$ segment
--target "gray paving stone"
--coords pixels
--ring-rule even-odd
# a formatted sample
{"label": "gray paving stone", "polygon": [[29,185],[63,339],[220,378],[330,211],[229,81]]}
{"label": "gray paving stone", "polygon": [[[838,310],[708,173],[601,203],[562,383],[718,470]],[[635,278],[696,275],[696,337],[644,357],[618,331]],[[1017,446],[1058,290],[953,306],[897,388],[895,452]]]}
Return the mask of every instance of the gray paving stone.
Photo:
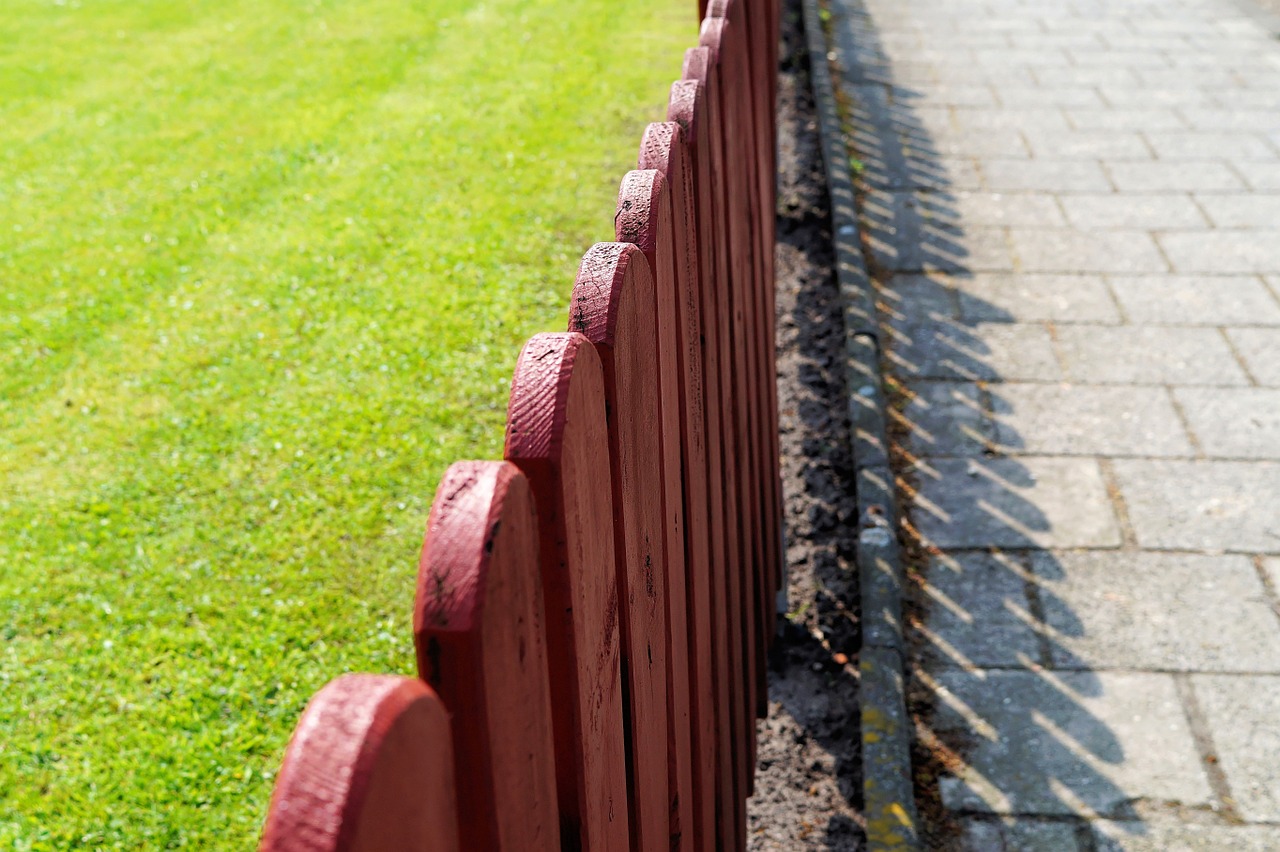
{"label": "gray paving stone", "polygon": [[1192,231],[1164,233],[1157,236],[1157,240],[1175,270],[1185,272],[1246,273],[1280,273],[1280,223],[1274,223],[1270,229],[1251,231]]}
{"label": "gray paving stone", "polygon": [[1015,257],[1021,262],[1021,269],[1030,272],[1165,272],[1169,267],[1146,231],[1083,231],[1071,229],[1038,229],[1010,228],[1009,235]]}
{"label": "gray paving stone", "polygon": [[1103,85],[1126,86],[1137,84],[1138,78],[1132,70],[1124,67],[1095,66],[1087,68],[1078,67],[1034,69],[1032,73],[1038,83],[1043,86],[1078,86],[1082,85],[1089,86]]}
{"label": "gray paving stone", "polygon": [[1234,852],[1273,852],[1280,847],[1280,826],[1244,826],[1230,825],[1223,822],[1187,822],[1171,815],[1162,819],[1149,818],[1139,821],[1101,821],[1090,824],[1096,852],[1215,852],[1226,850]]}
{"label": "gray paving stone", "polygon": [[1235,164],[1236,171],[1244,178],[1250,188],[1260,191],[1275,191],[1280,190],[1280,163],[1243,162]]}
{"label": "gray paving stone", "polygon": [[1093,275],[1015,274],[988,274],[957,278],[956,282],[959,292],[961,316],[968,320],[1031,322],[1039,321],[1109,323],[1119,322],[1120,316],[1100,276]]}
{"label": "gray paving stone", "polygon": [[1170,129],[1186,127],[1186,123],[1172,108],[1147,106],[1124,109],[1066,109],[1066,116],[1072,126],[1081,129],[1100,129],[1144,131],[1158,129]]}
{"label": "gray paving stone", "polygon": [[1109,130],[1076,130],[1064,132],[1030,132],[1026,134],[1034,156],[1047,159],[1081,159],[1152,160],[1152,152],[1138,134]]}
{"label": "gray paving stone", "polygon": [[956,192],[939,199],[935,193],[934,203],[952,214],[963,226],[982,225],[1058,226],[1067,224],[1053,195],[1045,193],[1011,192]]}
{"label": "gray paving stone", "polygon": [[1205,714],[1218,757],[1240,814],[1248,821],[1280,821],[1280,726],[1275,723],[1280,717],[1280,677],[1252,676],[1196,675],[1192,680],[1200,705]]}
{"label": "gray paving stone", "polygon": [[1263,574],[1270,586],[1269,593],[1272,597],[1273,604],[1280,608],[1280,557],[1270,557],[1262,559]]}
{"label": "gray paving stone", "polygon": [[922,465],[918,471],[919,490],[913,515],[923,537],[936,546],[947,548],[976,547],[1117,547],[1120,535],[1096,460],[1073,458],[1022,457],[1018,458],[936,459]]}
{"label": "gray paving stone", "polygon": [[1149,276],[1111,277],[1109,281],[1118,300],[1131,322],[1139,324],[1225,325],[1249,325],[1280,324],[1280,306],[1257,276],[1198,276],[1164,275]]}
{"label": "gray paving stone", "polygon": [[1165,384],[1231,386],[1247,385],[1247,379],[1222,337],[1216,330],[1208,328],[1181,328],[1150,326],[1103,326],[1063,325],[1056,329],[1057,342],[1071,379],[1079,382],[1099,384]]}
{"label": "gray paving stone", "polygon": [[967,131],[979,131],[1003,128],[1025,131],[1036,130],[1067,130],[1069,126],[1061,108],[1039,108],[1008,108],[956,110],[952,119],[958,128]]}
{"label": "gray paving stone", "polygon": [[1244,188],[1244,184],[1239,176],[1227,166],[1219,162],[1176,163],[1162,162],[1131,162],[1118,161],[1105,163],[1106,170],[1116,187],[1123,192],[1181,192],[1238,190]]}
{"label": "gray paving stone", "polygon": [[1239,552],[1275,552],[1280,549],[1280,481],[1280,466],[1267,462],[1147,460],[1125,459],[1113,461],[1116,476],[1139,546],[1153,548]]}
{"label": "gray paving stone", "polygon": [[1098,386],[1063,384],[1031,384],[1005,383],[992,388],[993,406],[996,416],[995,441],[1004,452],[1063,455],[1190,457],[1193,451],[1165,389],[1153,387]]}
{"label": "gray paving stone", "polygon": [[999,128],[985,131],[964,131],[952,130],[941,136],[928,140],[939,156],[952,157],[1029,158],[1030,151],[1020,132],[1013,129]]}
{"label": "gray paving stone", "polygon": [[1021,852],[1074,852],[1080,848],[1077,843],[1076,826],[1070,822],[1038,820],[1023,818],[1006,818],[999,820],[965,818],[963,822],[957,848],[963,852],[991,852],[995,850],[1017,850]]}
{"label": "gray paving stone", "polygon": [[[1205,455],[1209,457],[1280,460],[1280,389],[1268,388],[1178,388],[1174,393]],[[1276,509],[1280,515],[1280,505]]]}
{"label": "gray paving stone", "polygon": [[1183,194],[1086,194],[1061,196],[1060,201],[1072,226],[1081,229],[1140,229],[1149,230],[1173,228],[1202,228],[1209,224],[1189,195]]}
{"label": "gray paving stone", "polygon": [[1145,50],[1127,50],[1104,47],[1096,49],[1073,48],[1068,51],[1075,65],[1082,67],[1099,66],[1120,66],[1134,68],[1169,67],[1169,62],[1160,52]]}
{"label": "gray paving stone", "polygon": [[925,569],[924,595],[928,598],[926,617],[922,632],[926,643],[923,657],[930,672],[948,668],[1015,667],[1033,666],[1040,662],[1040,639],[1032,625],[1038,623],[1026,598],[1030,572],[1013,555],[976,553],[933,557]]}
{"label": "gray paving stone", "polygon": [[941,105],[950,106],[996,106],[997,102],[991,86],[986,85],[957,83],[949,80],[938,84],[913,89],[897,88],[892,92],[896,103]]}
{"label": "gray paving stone", "polygon": [[997,191],[1085,192],[1108,191],[1110,185],[1098,164],[1093,162],[1061,160],[982,160],[980,166],[987,188]]}
{"label": "gray paving stone", "polygon": [[1228,109],[1217,107],[1186,107],[1179,111],[1189,124],[1197,130],[1211,130],[1215,131],[1238,130],[1271,132],[1280,127],[1280,118],[1275,111],[1258,109],[1252,110]]}
{"label": "gray paving stone", "polygon": [[1033,554],[1032,565],[1038,576],[1039,593],[1045,621],[1052,632],[1051,667],[1058,669],[1087,668],[1232,672],[1280,672],[1280,621],[1272,611],[1261,583],[1248,557],[1124,551],[1082,551]]}
{"label": "gray paving stone", "polygon": [[958,297],[951,284],[951,277],[943,273],[921,274],[895,274],[881,288],[878,294],[880,301],[888,307],[891,314],[888,320],[897,326],[958,318]]}
{"label": "gray paving stone", "polygon": [[1268,328],[1227,328],[1227,335],[1244,362],[1251,376],[1261,385],[1271,387],[1280,387],[1280,330]]}
{"label": "gray paving stone", "polygon": [[980,390],[975,383],[944,382],[914,382],[907,386],[912,396],[901,413],[901,419],[907,431],[905,442],[909,451],[916,456],[978,455],[982,453],[991,437],[992,428],[981,400]]}
{"label": "gray paving stone", "polygon": [[1275,228],[1280,221],[1280,194],[1250,194],[1216,195],[1206,194],[1197,196],[1196,200],[1208,215],[1214,225],[1221,228]]}
{"label": "gray paving stone", "polygon": [[1276,152],[1258,136],[1244,131],[1222,132],[1178,130],[1174,131],[1148,131],[1145,136],[1161,160],[1187,160],[1198,161],[1218,159],[1274,161],[1278,158]]}
{"label": "gray paving stone", "polygon": [[1007,270],[1012,268],[1012,259],[1003,228],[961,228],[925,194],[897,191],[873,193],[864,203],[862,217],[870,249],[880,267],[896,272],[913,272],[927,270],[959,271],[982,270]]}
{"label": "gray paving stone", "polygon": [[984,323],[969,325],[952,322],[930,322],[905,325],[894,330],[890,338],[888,356],[900,378],[926,378],[974,380],[1059,380],[1061,374],[1048,332],[1043,326],[1030,324]]}
{"label": "gray paving stone", "polygon": [[1104,103],[1095,88],[1078,84],[1074,85],[1031,86],[1015,84],[1001,84],[993,87],[997,100],[1004,107],[1041,107],[1049,105],[1068,107],[1101,107]]}
{"label": "gray paving stone", "polygon": [[1099,86],[1099,92],[1107,104],[1118,109],[1133,107],[1146,108],[1154,105],[1174,107],[1209,105],[1214,103],[1213,99],[1204,91],[1186,85],[1165,87],[1140,86],[1134,87]]}
{"label": "gray paving stone", "polygon": [[1132,799],[1174,800],[1191,807],[1208,805],[1212,799],[1171,675],[1149,673],[988,671],[981,675],[953,670],[940,675],[935,726],[952,738],[967,741],[968,766],[956,777],[945,776],[940,780],[944,804],[951,809],[1005,813],[1056,815],[1129,815]]}

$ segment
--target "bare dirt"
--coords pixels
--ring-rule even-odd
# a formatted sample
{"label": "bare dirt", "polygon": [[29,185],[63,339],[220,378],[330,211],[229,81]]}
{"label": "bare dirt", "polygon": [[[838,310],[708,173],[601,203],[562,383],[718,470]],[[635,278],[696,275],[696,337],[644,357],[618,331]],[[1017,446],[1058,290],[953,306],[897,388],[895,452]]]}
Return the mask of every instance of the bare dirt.
{"label": "bare dirt", "polygon": [[835,282],[829,203],[798,2],[786,2],[783,14],[777,113],[779,152],[776,264],[778,386],[789,613],[783,618],[770,656],[768,717],[758,722],[758,762],[754,795],[748,806],[750,850],[860,850],[864,848],[857,670],[859,640],[857,575],[855,567],[856,513],[846,387],[843,367],[844,331],[839,293]]}

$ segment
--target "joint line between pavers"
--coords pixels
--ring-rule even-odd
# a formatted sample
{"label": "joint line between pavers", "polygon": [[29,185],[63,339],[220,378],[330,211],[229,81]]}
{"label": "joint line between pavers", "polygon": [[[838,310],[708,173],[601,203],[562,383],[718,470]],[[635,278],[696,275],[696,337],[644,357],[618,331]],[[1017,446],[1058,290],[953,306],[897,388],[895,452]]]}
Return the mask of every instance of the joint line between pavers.
{"label": "joint line between pavers", "polygon": [[1100,456],[1097,460],[1107,493],[1121,531],[1121,550],[1136,550],[1138,546],[1136,535],[1131,523],[1127,505],[1121,492],[1111,459]]}
{"label": "joint line between pavers", "polygon": [[1264,593],[1274,614],[1280,620],[1280,593],[1264,565],[1265,557],[1261,555],[1255,554],[1252,560],[1256,572],[1264,589]]}
{"label": "joint line between pavers", "polygon": [[[1250,369],[1247,362],[1237,348],[1224,326],[1219,326],[1218,330],[1228,349],[1249,382],[1250,386],[1257,387],[1261,386],[1256,377]],[[1263,282],[1265,287],[1266,282],[1264,278]]]}
{"label": "joint line between pavers", "polygon": [[1186,414],[1171,385],[1166,385],[1165,389],[1172,408],[1182,427],[1194,454],[1194,458],[1198,460],[1205,460],[1206,456],[1198,437],[1193,430],[1189,419]]}
{"label": "joint line between pavers", "polygon": [[1221,766],[1208,724],[1198,700],[1190,675],[1182,673],[1172,675],[1176,691],[1183,705],[1184,713],[1192,734],[1195,745],[1212,792],[1219,802],[1223,816],[1230,824],[1244,824],[1239,814],[1225,773]]}

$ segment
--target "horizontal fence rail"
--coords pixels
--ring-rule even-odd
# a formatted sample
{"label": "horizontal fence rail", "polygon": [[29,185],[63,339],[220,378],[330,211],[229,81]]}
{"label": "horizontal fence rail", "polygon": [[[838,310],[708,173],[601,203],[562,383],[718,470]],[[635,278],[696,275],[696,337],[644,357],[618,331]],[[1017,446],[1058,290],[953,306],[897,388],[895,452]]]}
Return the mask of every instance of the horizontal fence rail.
{"label": "horizontal fence rail", "polygon": [[712,0],[701,5],[702,29],[670,91],[666,119],[645,129],[636,165],[619,183],[614,242],[595,244],[584,255],[571,290],[567,332],[531,337],[517,358],[508,407],[503,461],[455,462],[436,489],[421,555],[412,617],[419,678],[345,674],[311,700],[286,751],[262,837],[261,850],[701,850],[746,848],[746,800],[754,790],[755,720],[767,710],[765,662],[783,576],[774,345],[773,261],[778,0]]}

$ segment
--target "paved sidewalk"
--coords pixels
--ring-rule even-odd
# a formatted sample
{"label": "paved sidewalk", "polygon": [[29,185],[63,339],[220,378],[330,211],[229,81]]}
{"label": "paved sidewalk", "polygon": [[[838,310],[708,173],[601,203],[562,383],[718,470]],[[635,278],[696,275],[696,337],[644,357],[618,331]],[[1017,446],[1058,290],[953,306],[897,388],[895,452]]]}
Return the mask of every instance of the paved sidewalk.
{"label": "paved sidewalk", "polygon": [[932,733],[963,760],[939,787],[973,849],[1280,849],[1280,187],[1280,43],[1262,21],[1229,0],[832,0],[833,32],[867,192],[862,214],[870,258],[883,287],[891,371],[909,389],[904,440],[913,462],[910,518],[932,555],[916,676],[937,694]]}

